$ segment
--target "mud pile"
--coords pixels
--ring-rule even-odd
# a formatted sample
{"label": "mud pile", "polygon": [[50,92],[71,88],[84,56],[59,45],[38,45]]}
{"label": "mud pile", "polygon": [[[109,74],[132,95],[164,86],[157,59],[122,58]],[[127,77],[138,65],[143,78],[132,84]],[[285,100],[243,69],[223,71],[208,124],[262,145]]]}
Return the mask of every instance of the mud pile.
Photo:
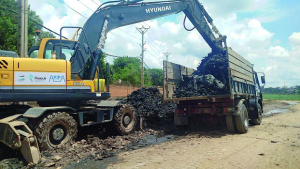
{"label": "mud pile", "polygon": [[136,111],[139,116],[144,118],[144,120],[152,121],[168,119],[168,118],[172,118],[173,113],[174,113],[176,108],[176,104],[172,103],[163,103],[163,96],[157,88],[152,87],[150,88],[142,88],[131,93],[127,98],[127,103],[131,104],[136,110]]}
{"label": "mud pile", "polygon": [[41,162],[36,167],[64,167],[73,163],[79,163],[84,162],[87,158],[95,161],[102,160],[109,157],[115,156],[115,154],[121,151],[125,151],[132,150],[136,149],[140,147],[140,142],[143,141],[146,136],[151,135],[159,135],[163,133],[163,131],[155,131],[150,129],[144,132],[136,132],[129,135],[121,136],[110,136],[104,139],[99,138],[98,136],[92,135],[88,135],[87,138],[83,139],[79,141],[74,141],[73,143],[66,145],[60,149],[50,150],[44,150],[42,153],[42,157]]}
{"label": "mud pile", "polygon": [[175,91],[175,95],[177,98],[184,97],[200,96],[215,95],[219,95],[228,94],[227,86],[228,82],[228,73],[227,69],[228,65],[228,60],[226,56],[222,55],[211,55],[213,56],[208,56],[201,60],[201,64],[197,68],[197,70],[192,73],[192,75],[187,76],[183,76],[183,82],[177,87]]}

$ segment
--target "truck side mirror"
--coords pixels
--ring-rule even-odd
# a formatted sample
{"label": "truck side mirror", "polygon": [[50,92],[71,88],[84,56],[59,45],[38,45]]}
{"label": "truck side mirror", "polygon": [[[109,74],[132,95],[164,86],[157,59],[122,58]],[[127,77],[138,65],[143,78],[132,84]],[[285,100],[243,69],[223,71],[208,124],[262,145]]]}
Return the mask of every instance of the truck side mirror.
{"label": "truck side mirror", "polygon": [[261,76],[261,79],[262,83],[265,83],[265,76]]}

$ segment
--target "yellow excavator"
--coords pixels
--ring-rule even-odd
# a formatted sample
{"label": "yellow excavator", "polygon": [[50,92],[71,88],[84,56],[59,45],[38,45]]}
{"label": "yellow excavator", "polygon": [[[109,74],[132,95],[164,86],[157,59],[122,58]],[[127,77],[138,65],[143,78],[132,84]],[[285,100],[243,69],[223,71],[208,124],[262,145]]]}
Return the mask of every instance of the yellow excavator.
{"label": "yellow excavator", "polygon": [[[212,19],[198,0],[183,0],[148,2],[119,0],[103,3],[89,18],[83,27],[62,27],[60,31],[60,39],[45,38],[41,40],[39,46],[33,46],[28,53],[28,57],[19,57],[15,52],[7,51],[0,51],[0,102],[2,103],[0,111],[0,142],[13,149],[20,150],[28,163],[37,164],[40,158],[40,149],[56,149],[73,140],[77,134],[77,126],[82,127],[107,123],[113,123],[116,131],[121,134],[127,134],[135,130],[136,120],[136,113],[133,107],[127,104],[122,104],[118,101],[112,100],[106,100],[110,97],[109,86],[110,71],[108,65],[106,71],[102,72],[100,61],[108,32],[116,28],[176,13],[183,12],[212,49],[212,54],[227,54],[226,36],[222,36],[213,23]],[[78,41],[63,39],[61,33],[63,29],[79,29]],[[34,101],[38,103],[39,107],[33,107],[16,103]],[[106,73],[106,80],[102,79]]]}

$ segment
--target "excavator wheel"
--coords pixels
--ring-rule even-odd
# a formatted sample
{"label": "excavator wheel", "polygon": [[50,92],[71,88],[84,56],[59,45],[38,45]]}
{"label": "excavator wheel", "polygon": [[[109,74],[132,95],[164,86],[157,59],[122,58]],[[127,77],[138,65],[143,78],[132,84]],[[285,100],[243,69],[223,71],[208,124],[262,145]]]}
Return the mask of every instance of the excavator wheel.
{"label": "excavator wheel", "polygon": [[38,123],[34,129],[34,133],[37,138],[40,149],[45,150],[50,149],[54,149],[59,148],[75,139],[77,135],[77,124],[75,120],[74,120],[72,116],[65,112],[53,112],[55,113],[48,114],[41,119]]}
{"label": "excavator wheel", "polygon": [[129,134],[134,131],[137,121],[136,115],[136,111],[135,110],[131,105],[127,104],[122,104],[119,109],[118,108],[114,116],[114,122],[113,120],[115,130],[121,135],[125,135]]}

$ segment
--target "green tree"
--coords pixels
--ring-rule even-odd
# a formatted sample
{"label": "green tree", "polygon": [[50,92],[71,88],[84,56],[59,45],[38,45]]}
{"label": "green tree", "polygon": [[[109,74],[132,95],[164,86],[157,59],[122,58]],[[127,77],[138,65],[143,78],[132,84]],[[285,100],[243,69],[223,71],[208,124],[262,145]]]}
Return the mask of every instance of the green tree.
{"label": "green tree", "polygon": [[[141,63],[140,59],[136,58],[128,57],[120,57],[114,60],[114,64],[112,66],[114,74],[112,79],[112,83],[117,83],[120,79],[122,82],[126,82],[129,83],[133,85],[140,85],[141,83]],[[144,71],[144,85],[146,86],[150,86],[152,85],[150,77],[150,75],[147,70],[146,68]]]}
{"label": "green tree", "polygon": [[50,32],[46,31],[41,31],[39,38],[43,39],[44,38],[55,38],[55,35]]}
{"label": "green tree", "polygon": [[[2,50],[6,50],[13,51],[17,52],[17,46],[18,24],[18,13],[18,1],[16,0],[0,0],[0,49]],[[42,28],[41,26],[29,20],[28,21],[28,50],[35,42],[35,30],[41,30]],[[40,17],[36,14],[36,12],[31,10],[29,5],[28,16],[28,17],[37,22],[40,24],[44,24]],[[44,34],[44,37],[54,37],[53,33],[41,31],[43,32],[40,34]]]}
{"label": "green tree", "polygon": [[163,75],[164,77],[163,71],[164,70],[160,69],[154,68],[156,69],[148,69],[149,74],[151,78],[151,81],[154,86],[163,86]]}

